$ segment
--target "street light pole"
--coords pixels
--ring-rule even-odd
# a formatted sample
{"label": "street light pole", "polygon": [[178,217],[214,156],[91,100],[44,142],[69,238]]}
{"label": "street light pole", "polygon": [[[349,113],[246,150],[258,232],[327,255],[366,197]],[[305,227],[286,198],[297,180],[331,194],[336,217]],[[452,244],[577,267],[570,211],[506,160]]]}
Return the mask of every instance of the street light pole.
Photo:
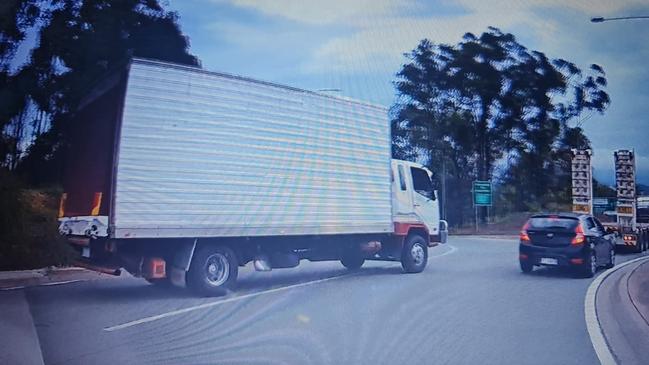
{"label": "street light pole", "polygon": [[591,18],[591,22],[595,23],[599,23],[607,21],[624,20],[645,19],[649,19],[649,16],[628,16],[624,17],[613,17],[609,18],[599,17],[595,17]]}

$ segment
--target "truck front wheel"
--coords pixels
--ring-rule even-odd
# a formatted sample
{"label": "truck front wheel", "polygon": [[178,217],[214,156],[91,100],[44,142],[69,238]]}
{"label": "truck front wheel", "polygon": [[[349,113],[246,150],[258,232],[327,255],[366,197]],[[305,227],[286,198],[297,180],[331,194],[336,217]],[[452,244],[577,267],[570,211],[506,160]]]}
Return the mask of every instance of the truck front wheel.
{"label": "truck front wheel", "polygon": [[233,289],[237,279],[238,273],[238,261],[235,253],[230,248],[223,246],[201,246],[194,254],[190,268],[187,274],[187,287],[201,295],[210,296],[216,296],[225,295],[228,291]]}
{"label": "truck front wheel", "polygon": [[402,269],[407,273],[418,273],[424,270],[427,264],[428,258],[427,242],[423,237],[418,234],[412,234],[407,237],[403,246],[401,258]]}

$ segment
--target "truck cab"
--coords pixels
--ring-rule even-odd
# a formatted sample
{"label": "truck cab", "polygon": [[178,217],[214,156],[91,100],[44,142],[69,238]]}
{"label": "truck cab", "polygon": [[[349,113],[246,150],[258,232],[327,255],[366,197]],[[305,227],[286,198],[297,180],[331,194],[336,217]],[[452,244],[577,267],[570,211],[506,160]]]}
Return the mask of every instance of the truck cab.
{"label": "truck cab", "polygon": [[423,225],[429,235],[430,243],[445,243],[447,234],[447,223],[440,219],[439,200],[432,183],[432,172],[420,164],[402,160],[393,159],[391,163],[392,173],[392,212],[394,224],[407,225]]}

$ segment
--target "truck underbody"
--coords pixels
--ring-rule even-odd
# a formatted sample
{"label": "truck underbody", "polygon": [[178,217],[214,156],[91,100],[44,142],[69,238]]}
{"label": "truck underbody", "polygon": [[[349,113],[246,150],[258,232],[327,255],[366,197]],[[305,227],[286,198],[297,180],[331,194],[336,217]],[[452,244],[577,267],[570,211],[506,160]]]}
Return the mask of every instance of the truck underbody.
{"label": "truck underbody", "polygon": [[[431,236],[423,224],[395,223],[395,233],[388,234],[334,235],[260,237],[136,239],[91,238],[86,236],[68,236],[69,241],[80,255],[76,265],[108,274],[120,275],[122,267],[134,276],[143,278],[153,283],[186,286],[202,295],[221,295],[235,286],[237,268],[252,263],[256,271],[269,271],[273,269],[297,267],[301,260],[318,261],[340,261],[347,269],[355,270],[361,267],[366,260],[393,261],[400,262],[405,272],[419,272],[425,268],[427,260],[427,248],[446,242],[446,229],[442,230],[442,235]],[[227,267],[229,284],[210,285],[212,281],[217,283],[223,278],[215,275],[215,280],[209,280],[210,264],[201,262],[211,256],[207,252],[229,261],[212,263],[212,271],[224,273],[223,266]]]}

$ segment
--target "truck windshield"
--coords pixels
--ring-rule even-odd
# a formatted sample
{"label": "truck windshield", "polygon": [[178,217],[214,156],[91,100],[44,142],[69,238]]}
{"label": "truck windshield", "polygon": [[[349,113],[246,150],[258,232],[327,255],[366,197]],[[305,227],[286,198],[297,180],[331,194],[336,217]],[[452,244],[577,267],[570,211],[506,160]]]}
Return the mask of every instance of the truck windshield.
{"label": "truck windshield", "polygon": [[430,178],[428,174],[425,170],[419,168],[411,167],[411,171],[413,180],[413,186],[415,191],[420,194],[430,199],[434,198],[433,197],[433,189],[432,184]]}

